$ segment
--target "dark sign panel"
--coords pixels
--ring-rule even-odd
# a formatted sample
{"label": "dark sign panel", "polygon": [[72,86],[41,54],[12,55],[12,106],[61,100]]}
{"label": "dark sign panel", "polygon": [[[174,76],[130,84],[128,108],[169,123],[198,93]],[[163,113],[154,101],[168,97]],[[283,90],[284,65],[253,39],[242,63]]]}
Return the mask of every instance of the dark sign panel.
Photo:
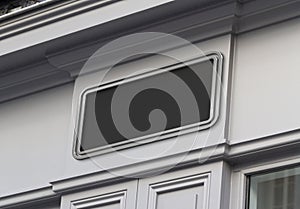
{"label": "dark sign panel", "polygon": [[221,56],[217,54],[213,54],[205,57],[174,65],[159,69],[153,71],[89,89],[82,96],[81,109],[75,146],[75,153],[78,158],[83,158],[87,153],[92,154],[96,154],[107,152],[112,148],[117,149],[121,149],[139,145],[167,138],[168,134],[175,133],[180,134],[180,131],[198,126],[199,130],[211,126],[216,116],[214,111],[216,103],[216,96],[218,96],[217,84],[220,77]]}

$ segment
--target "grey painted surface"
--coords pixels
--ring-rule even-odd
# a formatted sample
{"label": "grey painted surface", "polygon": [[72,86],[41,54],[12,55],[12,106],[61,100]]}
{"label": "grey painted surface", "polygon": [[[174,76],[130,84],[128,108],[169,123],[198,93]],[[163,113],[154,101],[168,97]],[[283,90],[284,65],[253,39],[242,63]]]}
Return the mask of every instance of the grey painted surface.
{"label": "grey painted surface", "polygon": [[[300,100],[298,96],[300,85],[299,61],[298,54],[299,48],[300,18],[238,35],[229,35],[229,31],[224,30],[228,34],[207,40],[197,44],[204,52],[219,51],[224,55],[223,90],[223,96],[221,101],[220,118],[211,130],[201,132],[200,138],[192,149],[199,149],[205,146],[223,143],[220,147],[215,149],[214,160],[228,160],[237,165],[253,163],[250,167],[234,168],[232,182],[227,181],[231,172],[229,168],[216,170],[217,180],[211,190],[220,192],[209,199],[217,208],[228,209],[227,204],[221,205],[221,202],[229,202],[228,194],[230,182],[232,188],[231,209],[241,208],[245,205],[246,176],[254,172],[259,172],[272,168],[298,163],[299,131],[288,132],[299,128],[299,108]],[[175,143],[174,139],[167,140],[120,152],[123,156],[112,153],[81,161],[75,160],[72,155],[75,112],[71,112],[76,106],[77,98],[82,89],[75,89],[72,83],[63,86],[6,102],[0,104],[0,162],[1,166],[0,183],[0,197],[11,195],[12,199],[6,198],[0,200],[0,206],[13,203],[37,199],[48,196],[55,196],[55,192],[62,192],[64,202],[61,208],[66,208],[72,199],[76,201],[86,194],[87,199],[95,194],[100,195],[126,188],[133,188],[131,195],[135,197],[137,185],[141,190],[140,199],[147,199],[147,193],[149,185],[159,183],[162,177],[167,183],[192,173],[184,169],[179,176],[172,173],[140,180],[140,185],[135,180],[130,187],[127,183],[118,184],[112,187],[100,187],[96,190],[66,195],[69,190],[76,187],[95,185],[100,182],[111,183],[119,175],[129,175],[137,171],[142,172],[163,167],[165,172],[175,162],[183,161],[187,164],[193,161],[194,165],[193,171],[197,170],[197,174],[203,173],[203,167],[198,167],[198,161],[201,156],[201,152],[194,152],[183,159],[177,156],[170,158],[159,158],[169,155],[180,153],[190,149],[183,143],[194,140],[194,133],[179,137],[180,142],[167,153],[154,157],[159,151],[163,151]],[[145,59],[124,65],[109,78],[115,80],[129,73],[134,68],[159,66],[168,60],[156,59]],[[0,46],[5,46],[8,52],[38,43],[37,39],[19,44],[19,38],[24,38],[30,33],[24,33],[2,42]],[[251,6],[255,7],[256,1],[253,1],[246,12],[248,16],[240,22],[243,32],[256,27],[246,22],[253,13]],[[40,28],[40,30],[32,30],[30,34],[45,34],[45,37],[41,36],[38,41],[48,40],[50,35],[60,36],[62,31],[56,30],[57,34],[45,33],[50,28]],[[203,195],[203,187],[198,190],[191,186],[185,194]],[[173,52],[186,57],[192,56],[189,50],[183,48]],[[187,37],[193,36],[197,41],[198,31],[190,30]],[[284,161],[285,163],[276,164],[272,167],[268,165],[271,161]],[[115,168],[124,166],[109,173],[101,172],[107,169]],[[104,205],[104,209],[119,207],[119,205],[111,205]],[[164,197],[177,200],[171,193]],[[145,162],[150,158],[158,158],[158,161]],[[280,157],[292,155],[296,160]],[[90,85],[93,79],[87,79],[86,86]],[[139,201],[139,209],[144,207],[143,202]],[[286,149],[287,143],[295,149]],[[274,137],[269,135],[287,132]],[[75,30],[77,28],[68,28],[68,32]],[[226,144],[227,139],[234,147]],[[72,100],[73,90],[76,98]],[[161,203],[166,200],[161,196]],[[43,191],[35,190],[44,187]],[[210,38],[214,35],[210,30]],[[269,157],[261,160],[261,156]],[[263,164],[260,168],[256,168],[259,164]],[[234,71],[231,79],[231,70]],[[232,88],[232,97],[229,93]],[[277,0],[280,4],[285,2]],[[50,54],[55,58],[56,54]],[[246,155],[252,155],[248,159]],[[62,66],[67,63],[61,62]],[[29,192],[24,194],[19,192]],[[61,57],[57,60],[62,61]]]}
{"label": "grey painted surface", "polygon": [[[160,5],[173,1],[171,0],[160,0],[148,1],[130,0],[128,1],[123,1],[117,2],[107,6],[105,6],[97,10],[93,10],[76,16],[59,21],[53,23],[48,26],[41,27],[37,30],[33,30],[16,35],[0,43],[0,55],[7,54],[19,50],[60,37],[65,35],[89,28],[99,24],[101,24],[141,11]],[[101,10],[101,15],[98,14]],[[118,12],[113,12],[117,10]]]}
{"label": "grey painted surface", "polygon": [[[192,0],[187,4],[183,1],[175,1],[151,8],[104,23],[100,22],[94,27],[87,28],[83,27],[78,32],[69,34],[69,27],[57,28],[46,33],[42,33],[44,29],[54,26],[58,23],[68,21],[88,11],[98,11],[102,14],[102,1],[79,1],[69,0],[59,2],[51,8],[44,8],[29,15],[20,16],[7,20],[0,20],[0,37],[4,53],[11,46],[17,47],[9,53],[1,57],[0,72],[4,73],[1,78],[0,102],[15,98],[69,82],[73,80],[84,63],[95,50],[112,39],[135,32],[156,31],[174,34],[192,41],[196,42],[225,34],[237,34],[300,16],[299,8],[300,1],[286,0],[244,1],[200,0],[202,1]],[[42,38],[48,41],[19,50],[19,45],[6,45],[10,40],[26,33],[31,39],[36,40]],[[110,8],[120,3],[129,6],[132,2],[112,2],[108,0],[111,4],[105,4],[105,8]],[[53,39],[52,35],[59,29],[64,30],[67,34]],[[24,37],[22,44],[30,43]],[[215,4],[219,2],[223,2],[216,7],[210,7]]]}
{"label": "grey painted surface", "polygon": [[231,130],[230,139],[232,143],[235,143],[297,129],[300,127],[300,121],[299,119],[300,111],[299,107],[300,103],[299,91],[300,87],[299,77],[300,79],[300,60],[298,56],[298,52],[300,47],[299,37],[300,31],[300,19],[298,18],[293,20],[237,36],[236,53],[234,71],[234,76],[233,93],[231,111]]}
{"label": "grey painted surface", "polygon": [[[171,138],[167,140],[163,140],[156,143],[152,143],[145,146],[136,147],[131,149],[106,154],[89,159],[78,161],[71,155],[73,147],[73,129],[70,129],[67,145],[69,145],[66,150],[65,161],[65,174],[62,178],[67,178],[71,176],[81,175],[89,173],[128,165],[136,163],[140,163],[152,159],[157,159],[161,157],[185,152],[191,149],[196,149],[207,146],[212,146],[220,143],[224,143],[225,139],[226,101],[226,96],[223,94],[220,110],[220,117],[214,126],[210,129],[202,131],[198,133],[192,133],[183,135],[176,138]],[[141,60],[121,67],[121,70],[115,70],[110,79],[113,80],[121,77],[128,73],[135,68],[152,68],[166,62],[167,61],[162,59],[151,58],[151,59]],[[229,57],[230,39],[230,35],[219,37],[196,45],[205,52],[214,51],[219,51],[223,53],[225,57]],[[74,106],[77,107],[78,96],[83,89],[97,81],[97,76],[91,74],[90,76],[83,80],[87,82],[74,90]],[[225,82],[223,84],[223,93],[226,94],[227,84],[226,82],[228,74],[228,59],[224,59],[223,77]],[[174,50],[174,54],[179,54],[184,57],[191,57],[190,52],[183,48],[181,49]],[[73,112],[71,126],[75,127],[74,121],[77,112]],[[170,59],[166,60],[170,63]],[[75,107],[73,110],[77,110]],[[173,163],[178,163],[174,161]]]}
{"label": "grey painted surface", "polygon": [[223,180],[223,174],[224,162],[219,162],[201,166],[197,166],[192,168],[168,173],[148,178],[142,179],[139,182],[138,188],[137,209],[167,209],[171,208],[178,209],[184,208],[189,209],[208,209],[221,208],[224,203],[221,199],[221,195],[225,188],[221,185]]}
{"label": "grey painted surface", "polygon": [[132,209],[136,207],[137,187],[138,181],[136,180],[125,182],[125,183],[106,186],[101,187],[97,188],[96,187],[92,189],[87,191],[79,192],[63,196],[61,203],[61,208],[66,209],[75,209],[79,208],[84,209],[96,208],[103,209]]}
{"label": "grey painted surface", "polygon": [[34,209],[32,208],[37,209],[60,209],[61,203],[61,202],[60,198],[57,198],[57,199],[38,202],[39,203],[32,203],[25,205],[15,206],[14,209]]}
{"label": "grey painted surface", "polygon": [[[237,37],[236,53],[234,69],[234,77],[231,113],[230,135],[229,139],[231,143],[236,143],[298,128],[300,125],[297,112],[300,100],[296,97],[299,87],[298,77],[299,72],[296,66],[300,64],[296,53],[298,46],[297,38],[299,33],[299,18],[280,24],[243,34]],[[2,163],[3,170],[2,175],[4,180],[1,194],[4,196],[29,190],[48,185],[49,182],[74,176],[99,171],[99,166],[90,160],[82,161],[75,160],[71,155],[73,142],[72,133],[69,122],[71,118],[72,84],[65,87],[61,87],[1,104],[1,130],[1,138],[10,140],[1,140],[1,147],[7,147],[1,152],[2,158],[10,155],[11,163]],[[230,43],[229,36],[225,36],[199,44],[204,51],[221,51],[225,57],[224,70],[228,68],[229,47]],[[121,165],[127,165],[128,161],[115,161],[112,155],[97,157],[98,160],[111,159],[110,167],[115,167]],[[225,108],[223,104],[220,122],[225,123]],[[26,139],[26,143],[19,145],[15,140]],[[5,180],[15,174],[14,182]],[[48,117],[43,117],[44,122],[39,119],[43,113]],[[33,144],[39,149],[32,149]],[[52,167],[43,162],[50,162]],[[51,153],[55,149],[55,156]],[[32,151],[27,151],[26,146]],[[47,114],[43,111],[48,109]],[[145,151],[140,148],[141,153]],[[53,117],[56,122],[53,124]],[[261,55],[265,55],[263,60]]]}
{"label": "grey painted surface", "polygon": [[66,85],[56,88],[8,102],[0,104],[0,150],[1,165],[0,184],[0,196],[5,196],[9,194],[18,193],[29,190],[35,189],[49,185],[50,181],[62,175],[64,170],[63,158],[66,153],[67,141],[69,127],[71,108],[71,104],[73,85]]}
{"label": "grey painted surface", "polygon": [[113,209],[117,208],[128,209],[167,209],[171,208],[178,209],[183,208],[200,209],[211,209],[220,208],[223,203],[221,200],[222,191],[226,191],[224,187],[220,186],[222,181],[227,180],[223,178],[225,163],[223,162],[219,162],[210,164],[168,173],[157,176],[130,181],[129,182],[96,188],[81,192],[75,192],[72,194],[64,195],[62,198],[61,208],[65,209],[86,208],[96,207],[100,209]]}
{"label": "grey painted surface", "polygon": [[[80,161],[76,160],[72,155],[74,126],[73,125],[75,115],[71,115],[72,106],[73,86],[70,84],[8,102],[1,104],[0,114],[5,116],[1,118],[1,127],[0,138],[7,139],[0,142],[4,150],[1,152],[2,160],[1,164],[3,169],[1,181],[1,195],[6,196],[10,194],[23,192],[41,187],[47,186],[50,182],[85,174],[144,161],[150,159],[182,152],[191,148],[191,143],[186,143],[189,139],[192,143],[195,138],[195,134],[190,134],[179,137],[178,143],[171,139],[141,147],[122,151],[121,154],[117,153],[112,153]],[[226,115],[226,100],[222,97],[222,101],[219,120],[211,130],[204,130],[198,137],[198,143],[193,145],[195,149],[201,147],[224,142],[224,131]],[[230,36],[228,35],[204,42],[197,45],[204,51],[219,51],[223,53],[225,57],[224,62],[224,76],[223,91],[226,92],[226,77],[228,74],[228,58],[230,42]],[[145,64],[153,67],[151,60],[142,60],[137,63],[122,67],[121,74],[114,75],[111,79],[115,79],[129,72],[132,67],[146,67]],[[182,49],[175,53],[179,53],[184,57],[190,57],[189,52]],[[165,61],[162,60],[155,63],[159,66]],[[10,157],[9,163],[5,160],[7,155]],[[74,99],[76,104],[77,98]],[[168,149],[171,145],[172,149]]]}

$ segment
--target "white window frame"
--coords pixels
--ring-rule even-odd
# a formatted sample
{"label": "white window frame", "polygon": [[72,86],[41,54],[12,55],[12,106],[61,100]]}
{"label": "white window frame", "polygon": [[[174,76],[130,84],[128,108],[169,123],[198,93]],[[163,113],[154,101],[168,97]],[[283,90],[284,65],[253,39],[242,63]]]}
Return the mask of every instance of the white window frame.
{"label": "white window frame", "polygon": [[295,166],[299,166],[300,162],[299,156],[290,159],[286,159],[278,162],[267,162],[263,164],[254,166],[248,166],[236,168],[232,171],[231,182],[230,208],[231,209],[248,209],[247,200],[248,202],[248,196],[250,195],[248,192],[249,185],[248,180],[251,175],[257,174],[270,171],[270,172],[275,169],[284,169],[288,167]]}

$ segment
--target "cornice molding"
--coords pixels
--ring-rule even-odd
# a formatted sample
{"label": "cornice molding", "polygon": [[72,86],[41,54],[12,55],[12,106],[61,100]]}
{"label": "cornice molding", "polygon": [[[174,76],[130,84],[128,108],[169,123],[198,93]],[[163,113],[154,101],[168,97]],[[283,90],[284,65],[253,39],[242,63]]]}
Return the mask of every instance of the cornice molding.
{"label": "cornice molding", "polygon": [[58,196],[58,194],[57,194],[53,191],[51,186],[46,187],[35,190],[17,194],[11,196],[5,197],[1,197],[0,200],[0,207],[4,209],[7,208],[14,208],[23,203],[29,203],[33,201],[40,201],[50,199],[52,199]]}
{"label": "cornice molding", "polygon": [[46,1],[21,9],[15,12],[9,13],[0,17],[0,40],[34,29],[51,23],[57,21],[74,16],[74,15],[78,15],[92,9],[95,9],[108,3],[111,3],[122,0],[114,0],[88,1],[68,0],[64,1],[52,0],[46,0]]}
{"label": "cornice molding", "polygon": [[[225,161],[232,165],[238,164],[240,166],[255,164],[264,164],[275,161],[279,159],[282,161],[292,159],[298,159],[296,163],[300,163],[298,151],[300,147],[300,131],[298,130],[291,131],[282,133],[271,136],[254,139],[250,141],[234,144],[222,143],[217,146],[209,147],[202,149],[193,151],[187,154],[180,164],[176,165],[172,170],[182,169],[194,166],[199,166],[216,162]],[[138,178],[148,176],[156,173],[161,170],[165,171],[169,167],[174,165],[169,163],[174,161],[175,158],[183,159],[181,155],[175,155],[156,160],[149,161],[128,166],[116,168],[114,172],[102,171],[55,181],[49,183],[51,186],[18,194],[16,194],[0,198],[0,207],[10,209],[18,205],[31,202],[54,198],[71,192],[75,192],[99,186],[110,184],[113,182],[114,184],[129,180],[122,177],[116,177],[113,173],[123,174],[125,176],[130,176],[133,178]],[[208,160],[204,162],[199,157],[200,156]],[[212,156],[211,154],[211,149],[214,149]],[[208,159],[206,153],[211,155]]]}
{"label": "cornice molding", "polygon": [[[109,41],[121,36],[137,32],[155,31],[174,34],[184,38],[192,42],[197,42],[225,34],[238,34],[243,33],[300,16],[300,2],[296,0],[237,1],[233,0],[223,1],[219,0],[207,1],[209,0],[197,1],[192,0],[191,6],[184,6],[180,0],[179,3],[170,3],[164,4],[92,27],[51,40],[20,50],[1,56],[0,69],[0,102],[6,101],[24,95],[73,81],[84,64],[87,60],[96,50]],[[26,17],[23,21],[18,21],[19,16],[14,17],[15,19],[8,19],[2,22],[0,37],[3,43],[17,34],[25,32],[30,33],[35,30],[39,31],[38,24],[44,24],[44,27],[51,27],[53,21],[58,22],[73,15],[78,15],[85,11],[101,11],[101,6],[105,2],[116,2],[115,0],[97,1],[87,4],[88,1],[77,1],[72,0],[65,2],[61,6],[54,4]],[[44,20],[45,24],[41,20],[42,17],[47,19]],[[44,37],[49,34],[43,34]]]}
{"label": "cornice molding", "polygon": [[38,6],[36,5],[41,3],[45,4],[45,1],[47,1],[47,5],[50,1],[50,0],[4,0],[0,2],[0,15],[1,19],[4,19],[11,16],[19,14],[21,12],[28,11],[26,10],[31,9]]}

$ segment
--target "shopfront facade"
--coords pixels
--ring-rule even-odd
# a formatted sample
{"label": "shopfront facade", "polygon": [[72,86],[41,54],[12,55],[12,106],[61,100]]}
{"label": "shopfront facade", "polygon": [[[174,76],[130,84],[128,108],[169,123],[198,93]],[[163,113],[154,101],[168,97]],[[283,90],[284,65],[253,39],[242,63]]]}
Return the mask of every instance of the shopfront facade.
{"label": "shopfront facade", "polygon": [[[300,2],[291,0],[225,1],[180,1],[162,0],[144,1],[134,0],[72,1],[58,1],[48,0],[3,14],[0,18],[0,175],[0,208],[73,209],[77,208],[128,209],[298,209],[300,190],[300,122],[299,117],[300,61],[298,53],[300,46]],[[129,126],[124,117],[122,138],[118,139],[113,127],[108,125],[108,121],[123,114],[123,109],[134,116],[129,120],[141,126],[140,132],[129,132]],[[188,101],[190,91],[181,90],[177,77],[181,77],[196,96]],[[143,133],[143,110],[155,131]],[[111,100],[117,111],[102,111],[106,106],[100,102]],[[201,82],[192,83],[195,77],[188,77],[186,66],[198,75]],[[167,129],[155,129],[156,120],[166,122]],[[194,107],[201,112],[200,118],[191,119]],[[181,113],[180,123],[170,123],[176,120],[175,108]],[[111,88],[120,94],[113,97],[107,96]],[[102,128],[103,141],[99,142],[98,130]],[[128,111],[122,102],[128,101]],[[96,99],[89,101],[93,94]],[[138,94],[141,99],[133,99]]]}

